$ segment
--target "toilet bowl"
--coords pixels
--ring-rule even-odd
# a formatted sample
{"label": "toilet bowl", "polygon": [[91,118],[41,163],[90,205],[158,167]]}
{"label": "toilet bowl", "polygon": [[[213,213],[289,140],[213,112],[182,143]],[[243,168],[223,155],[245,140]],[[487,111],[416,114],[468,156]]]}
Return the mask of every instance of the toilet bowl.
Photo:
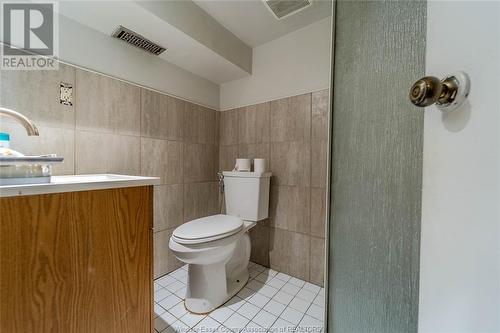
{"label": "toilet bowl", "polygon": [[220,214],[193,220],[175,229],[170,239],[169,247],[177,259],[188,264],[188,277],[185,301],[185,306],[190,312],[204,314],[212,311],[235,295],[248,281],[248,266],[250,255],[250,239],[247,231],[257,223],[249,221],[245,221],[237,217]]}
{"label": "toilet bowl", "polygon": [[248,279],[248,264],[250,256],[250,238],[247,231],[257,223],[255,222],[268,218],[269,193],[271,172],[223,172],[224,197],[227,215],[220,214],[200,218],[186,223],[176,228],[173,232],[169,242],[169,247],[177,259],[188,264],[188,277],[185,301],[185,307],[193,313],[204,314],[210,312],[226,302],[240,290],[246,283]]}

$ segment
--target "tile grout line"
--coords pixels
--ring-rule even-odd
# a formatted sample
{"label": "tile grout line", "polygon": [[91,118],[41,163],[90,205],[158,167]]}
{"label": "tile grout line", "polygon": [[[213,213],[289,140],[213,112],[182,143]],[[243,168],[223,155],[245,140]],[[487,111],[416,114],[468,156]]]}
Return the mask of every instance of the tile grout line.
{"label": "tile grout line", "polygon": [[311,92],[309,98],[310,96],[309,123],[309,179],[309,194],[308,192],[309,198],[309,238],[309,265],[308,280],[311,281],[311,260],[312,246],[311,237],[312,229],[311,231],[312,213],[312,197],[311,193],[312,193],[311,189],[312,179],[312,126],[312,116],[313,100]]}
{"label": "tile grout line", "polygon": [[[249,320],[249,321],[240,331],[244,330],[247,327],[252,323],[256,324],[260,327],[255,321],[253,321],[258,314],[263,311],[270,315],[277,317],[270,326],[272,326],[280,318],[286,322],[296,327],[297,327],[304,318],[307,315],[316,320],[321,321],[315,317],[308,315],[307,312],[311,307],[314,303],[314,301],[321,292],[323,288],[318,285],[319,289],[315,292],[305,288],[306,284],[309,283],[313,285],[312,283],[302,280],[304,283],[299,289],[295,295],[290,294],[282,290],[286,284],[290,284],[299,287],[289,281],[294,277],[290,276],[286,281],[278,278],[277,276],[280,272],[255,263],[254,262],[254,266],[258,265],[264,269],[258,271],[258,273],[254,277],[250,277],[248,283],[241,289],[246,288],[250,290],[255,293],[270,299],[263,306],[259,307],[245,299],[243,299],[235,294],[229,301],[237,297],[244,301],[244,304],[235,310],[228,307],[226,308],[232,312],[228,318],[222,323],[209,315],[204,316],[203,318],[198,321],[191,327],[186,323],[182,321],[180,317],[176,316],[169,311],[169,309],[164,309],[159,303],[155,301],[155,304],[159,305],[163,309],[171,315],[177,320],[175,321],[180,321],[191,329],[193,328],[208,317],[213,320],[221,326],[224,326],[224,323],[236,313],[237,314]],[[287,308],[291,308],[293,310],[302,312],[289,306],[289,305],[294,298],[300,299],[303,301],[307,301],[297,296],[297,295],[302,289],[313,294],[312,300],[309,303],[307,309],[303,312],[298,324],[296,325],[283,318],[280,317]],[[264,286],[272,287],[278,291],[272,297],[268,297],[265,295],[260,293],[256,290],[251,289],[246,286],[252,281],[256,281],[260,283]],[[182,300],[183,299],[179,297],[174,293],[170,292],[166,287],[176,282],[183,284],[183,287],[179,288],[179,290],[185,287],[187,284],[176,276],[169,275],[174,272],[181,271],[186,271],[185,267],[181,265],[181,267],[166,275],[174,280],[163,287],[157,281],[153,282],[160,285],[161,289],[165,289],[171,294],[166,297],[172,296],[172,295]],[[256,307],[260,310],[251,318],[246,317],[237,311],[247,303],[251,303],[249,304]],[[272,300],[285,306],[278,316],[264,309],[265,307]],[[286,305],[273,299],[274,296],[281,291],[289,295],[294,297]],[[271,271],[275,272],[268,281],[266,278],[266,283],[256,279],[258,276],[262,274],[267,271],[267,272]],[[280,288],[277,288],[267,283],[274,279],[284,282]],[[170,309],[178,305],[180,302],[170,307]],[[169,325],[165,330],[171,326]],[[266,273],[267,277],[270,276]],[[271,328],[267,329],[268,332]]]}
{"label": "tile grout line", "polygon": [[[286,282],[280,279],[278,280],[285,282],[285,283],[282,287],[278,288],[280,289],[274,288],[278,290],[270,299],[267,303],[262,306],[261,311],[265,311],[265,312],[269,313],[268,311],[264,310],[264,308],[273,298],[277,293],[281,291],[281,290],[286,284],[287,282],[288,284],[290,279],[289,278]],[[285,305],[284,303],[285,307],[276,318],[270,326],[274,325],[274,324],[280,317],[283,312],[284,312],[291,302],[291,301],[286,304]],[[277,271],[276,270],[277,273],[273,276],[271,280],[274,279],[279,272]],[[265,331],[267,332],[272,328],[269,328]],[[284,304],[277,301],[274,301],[282,304]],[[259,313],[261,312],[259,311],[254,317]],[[253,280],[255,280],[256,277],[255,276]],[[284,291],[283,292],[287,294],[289,294]],[[257,280],[257,281],[261,282],[262,281]],[[246,327],[245,325],[245,329],[248,325],[248,323]],[[267,285],[265,282],[264,285]],[[261,271],[261,273],[259,275],[263,273]],[[273,315],[274,317],[274,314],[270,314]],[[297,325],[293,326],[296,327]],[[259,292],[257,291],[256,291],[257,293]],[[295,294],[294,298],[296,296]],[[253,320],[252,318],[251,322]],[[291,323],[292,325],[294,324],[292,323]]]}
{"label": "tile grout line", "polygon": [[77,164],[76,166],[77,158],[77,105],[77,73],[76,69],[73,68],[74,77],[73,98],[73,109],[74,113],[73,132],[73,140],[74,138],[73,145],[73,174],[77,174]]}

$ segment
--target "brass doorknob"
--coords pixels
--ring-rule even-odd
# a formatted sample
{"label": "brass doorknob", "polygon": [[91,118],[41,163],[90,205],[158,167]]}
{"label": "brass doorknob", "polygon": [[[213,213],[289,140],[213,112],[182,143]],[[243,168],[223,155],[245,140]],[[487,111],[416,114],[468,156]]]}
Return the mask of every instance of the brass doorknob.
{"label": "brass doorknob", "polygon": [[414,83],[410,91],[410,100],[414,105],[422,107],[426,107],[431,105],[437,102],[443,90],[443,86],[438,78],[430,76],[421,78],[421,79]]}
{"label": "brass doorknob", "polygon": [[430,76],[424,77],[414,83],[410,90],[409,99],[415,105],[421,107],[426,107],[436,103],[437,107],[444,111],[454,110],[460,106],[468,95],[470,85],[468,75],[462,72],[458,72],[453,75],[448,76],[440,80],[438,78]]}

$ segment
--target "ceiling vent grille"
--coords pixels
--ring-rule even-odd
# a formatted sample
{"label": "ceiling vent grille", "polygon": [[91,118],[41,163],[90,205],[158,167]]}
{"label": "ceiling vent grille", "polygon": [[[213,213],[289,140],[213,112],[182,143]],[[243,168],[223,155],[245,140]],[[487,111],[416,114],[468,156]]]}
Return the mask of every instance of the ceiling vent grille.
{"label": "ceiling vent grille", "polygon": [[112,36],[126,42],[127,43],[153,54],[158,55],[165,51],[166,49],[142,36],[137,33],[126,28],[120,25],[112,34]]}
{"label": "ceiling vent grille", "polygon": [[299,11],[306,8],[312,4],[312,0],[264,0],[264,1],[273,13],[277,19],[282,19]]}

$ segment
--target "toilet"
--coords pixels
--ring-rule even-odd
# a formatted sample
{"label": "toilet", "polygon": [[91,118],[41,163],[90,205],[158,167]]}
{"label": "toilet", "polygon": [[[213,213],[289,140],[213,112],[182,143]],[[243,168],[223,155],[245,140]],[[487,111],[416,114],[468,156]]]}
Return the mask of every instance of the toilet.
{"label": "toilet", "polygon": [[225,172],[223,174],[226,215],[220,214],[204,217],[187,222],[174,230],[169,242],[169,247],[177,259],[188,264],[188,277],[185,304],[186,309],[193,313],[206,314],[223,304],[236,294],[248,281],[248,267],[251,246],[248,231],[260,220],[266,219],[268,215],[270,181],[271,173],[249,172]]}

